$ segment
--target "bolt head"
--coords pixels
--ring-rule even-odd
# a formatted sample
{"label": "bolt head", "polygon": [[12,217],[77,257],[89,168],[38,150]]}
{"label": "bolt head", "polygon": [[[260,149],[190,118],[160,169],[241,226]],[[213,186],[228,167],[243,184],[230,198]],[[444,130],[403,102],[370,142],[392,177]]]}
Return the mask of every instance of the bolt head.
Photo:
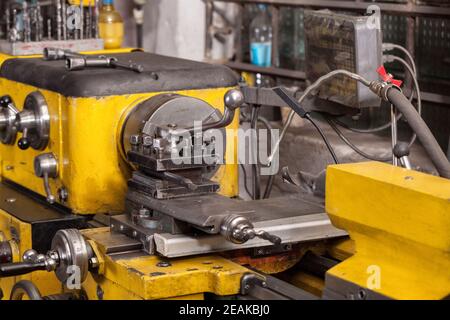
{"label": "bolt head", "polygon": [[145,136],[144,138],[143,136],[143,141],[142,143],[144,147],[149,147],[153,145],[153,138],[150,136]]}
{"label": "bolt head", "polygon": [[131,135],[130,138],[130,144],[133,145],[139,145],[141,141],[141,137],[138,135]]}

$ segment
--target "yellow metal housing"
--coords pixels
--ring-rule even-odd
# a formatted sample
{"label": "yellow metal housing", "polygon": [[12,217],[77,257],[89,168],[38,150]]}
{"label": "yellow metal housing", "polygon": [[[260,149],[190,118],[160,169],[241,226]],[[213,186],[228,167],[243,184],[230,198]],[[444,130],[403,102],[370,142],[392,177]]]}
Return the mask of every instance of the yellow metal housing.
{"label": "yellow metal housing", "polygon": [[[246,273],[250,273],[248,269],[219,256],[202,256],[187,258],[164,260],[157,256],[145,255],[143,252],[119,256],[107,255],[104,240],[109,234],[109,228],[98,228],[83,231],[83,235],[89,240],[95,251],[101,265],[97,274],[91,273],[83,285],[83,288],[89,299],[164,299],[185,297],[190,298],[202,298],[204,293],[211,293],[221,296],[235,295],[239,293],[241,285],[241,277]],[[163,261],[169,264],[159,264]],[[104,293],[99,296],[99,291]]]}
{"label": "yellow metal housing", "polygon": [[450,180],[377,162],[329,166],[327,173],[327,184],[326,209],[334,225],[347,231],[355,242],[356,252],[353,256],[329,270],[328,274],[361,287],[370,289],[389,298],[402,299],[442,299],[450,295]]}
{"label": "yellow metal housing", "polygon": [[[65,187],[69,194],[68,201],[63,204],[79,214],[114,213],[123,212],[127,180],[131,172],[129,167],[121,157],[118,146],[121,119],[139,103],[151,97],[165,92],[100,97],[80,98],[65,97],[57,93],[1,78],[0,79],[0,96],[10,94],[18,110],[22,109],[26,95],[38,89],[47,101],[51,117],[50,141],[46,150],[38,151],[31,149],[22,152],[16,145],[0,145],[1,176],[42,195],[45,195],[42,179],[35,176],[33,165],[34,158],[38,155],[47,152],[52,152],[57,158],[59,165],[59,177],[50,181],[52,192],[56,195],[59,188]],[[237,138],[232,130],[228,130],[226,158],[234,160],[232,164],[221,167],[214,178],[221,184],[221,193],[228,196],[236,196],[238,192],[238,168],[236,162]],[[175,92],[178,94],[201,99],[223,112],[224,108],[223,97],[230,88],[214,88]],[[228,129],[237,129],[239,125],[237,116]],[[12,57],[2,55],[1,61]]]}

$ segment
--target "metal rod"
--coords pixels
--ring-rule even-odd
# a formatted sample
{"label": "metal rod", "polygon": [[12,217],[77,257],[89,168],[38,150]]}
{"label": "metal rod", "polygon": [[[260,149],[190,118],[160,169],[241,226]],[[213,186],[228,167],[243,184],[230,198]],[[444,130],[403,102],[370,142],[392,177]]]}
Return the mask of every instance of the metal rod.
{"label": "metal rod", "polygon": [[[391,128],[392,146],[392,150],[394,150],[395,146],[396,146],[398,141],[397,133],[397,114],[395,106],[394,107],[391,103],[391,124],[392,122]],[[392,163],[394,166],[398,166],[398,159],[393,151],[392,155],[393,159],[392,158]]]}
{"label": "metal rod", "polygon": [[42,13],[41,6],[38,2],[37,4],[37,9],[38,27],[38,31],[37,29],[38,37],[38,41],[42,41],[44,33],[43,26],[43,18]]}
{"label": "metal rod", "polygon": [[6,28],[6,39],[8,39],[10,34],[10,13],[9,4],[7,4],[7,7],[5,11]]}
{"label": "metal rod", "polygon": [[95,31],[95,38],[98,39],[99,37],[99,0],[94,0],[95,2],[95,21],[94,25]]}
{"label": "metal rod", "polygon": [[22,9],[23,27],[23,34],[24,42],[30,42],[31,40],[31,26],[30,17],[28,9],[28,5],[26,1],[24,1],[22,5]]}
{"label": "metal rod", "polygon": [[62,6],[60,0],[57,0],[56,5],[57,16],[56,19],[57,36],[57,40],[60,41],[61,39],[62,20]]}
{"label": "metal rod", "polygon": [[91,37],[91,28],[92,30],[91,23],[91,1],[89,1],[88,7],[86,11],[86,16],[85,20],[86,22],[85,31],[85,35],[87,39],[90,39]]}
{"label": "metal rod", "polygon": [[62,14],[62,21],[63,39],[66,40],[67,40],[67,13],[66,0],[62,0],[62,6],[61,4]]}
{"label": "metal rod", "polygon": [[51,40],[52,38],[52,26],[51,19],[47,19],[47,34],[48,40]]}
{"label": "metal rod", "polygon": [[80,39],[84,39],[84,10],[83,1],[81,0],[80,3],[80,32],[79,30],[80,35]]}

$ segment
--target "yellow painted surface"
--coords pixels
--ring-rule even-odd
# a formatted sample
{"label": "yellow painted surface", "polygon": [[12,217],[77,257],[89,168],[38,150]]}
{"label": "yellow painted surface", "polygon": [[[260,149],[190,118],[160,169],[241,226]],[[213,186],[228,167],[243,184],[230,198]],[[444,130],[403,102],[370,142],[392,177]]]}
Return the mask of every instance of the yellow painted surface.
{"label": "yellow painted surface", "polygon": [[[450,180],[396,167],[382,163],[370,162],[364,163],[329,166],[327,174],[327,184],[326,209],[334,225],[349,232],[356,245],[356,254],[330,270],[330,274],[392,298],[401,299],[441,299],[450,294]],[[373,283],[374,268],[380,271],[380,287],[370,287]]]}
{"label": "yellow painted surface", "polygon": [[[104,97],[82,98],[68,98],[46,90],[39,90],[47,101],[51,117],[49,145],[45,151],[36,151],[31,148],[25,151],[20,150],[16,145],[10,146],[0,145],[0,158],[2,166],[2,176],[40,194],[45,195],[42,180],[34,175],[33,161],[37,155],[46,152],[54,153],[59,163],[59,178],[50,181],[52,191],[55,195],[58,188],[64,186],[69,192],[68,202],[64,204],[79,214],[109,213],[122,212],[126,189],[126,182],[130,175],[130,168],[123,160],[118,150],[120,126],[120,119],[137,104],[159,93],[138,94]],[[214,179],[221,184],[221,193],[228,196],[236,196],[238,192],[238,164],[230,164],[219,169]],[[11,95],[17,108],[21,110],[26,96],[38,88],[0,78],[0,95]],[[224,112],[223,97],[229,88],[182,91],[176,93],[201,99]],[[227,150],[226,157],[231,157],[236,162],[237,139],[232,131],[227,130]],[[238,115],[228,128],[238,128]]]}
{"label": "yellow painted surface", "polygon": [[[105,265],[103,275],[89,275],[83,287],[90,299],[98,299],[98,287],[103,293],[103,299],[165,299],[183,297],[194,295],[198,298],[204,293],[208,292],[223,296],[237,294],[240,289],[240,281],[243,274],[251,272],[247,269],[220,256],[201,256],[164,260],[159,257],[142,254],[136,257],[114,259],[114,257],[105,254],[105,248],[97,236],[101,233],[110,233],[108,228],[91,230],[84,230],[83,235],[92,241],[96,242],[97,248],[102,255]],[[167,267],[161,267],[156,264],[161,261],[169,261],[171,265]]]}
{"label": "yellow painted surface", "polygon": [[[32,247],[31,240],[31,225],[23,222],[17,219],[6,212],[0,209],[0,232],[3,233],[5,240],[12,242],[14,250],[13,262],[20,262],[24,252]],[[15,283],[21,280],[29,280],[36,284],[43,296],[52,294],[59,293],[61,289],[61,284],[57,279],[54,273],[49,273],[45,271],[38,271],[26,275],[14,277],[0,278],[0,287],[2,288],[4,295],[4,299],[8,299],[10,295],[11,290]],[[12,227],[19,237],[20,241],[14,241],[11,233]]]}

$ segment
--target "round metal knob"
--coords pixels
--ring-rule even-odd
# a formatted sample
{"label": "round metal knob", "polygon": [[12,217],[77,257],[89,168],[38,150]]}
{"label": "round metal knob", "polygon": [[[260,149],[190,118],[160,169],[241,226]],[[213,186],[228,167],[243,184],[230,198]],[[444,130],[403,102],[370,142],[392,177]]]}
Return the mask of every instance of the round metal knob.
{"label": "round metal knob", "polygon": [[240,90],[236,89],[231,89],[225,94],[224,101],[226,107],[233,111],[241,107],[244,103],[244,96],[242,92]]}

